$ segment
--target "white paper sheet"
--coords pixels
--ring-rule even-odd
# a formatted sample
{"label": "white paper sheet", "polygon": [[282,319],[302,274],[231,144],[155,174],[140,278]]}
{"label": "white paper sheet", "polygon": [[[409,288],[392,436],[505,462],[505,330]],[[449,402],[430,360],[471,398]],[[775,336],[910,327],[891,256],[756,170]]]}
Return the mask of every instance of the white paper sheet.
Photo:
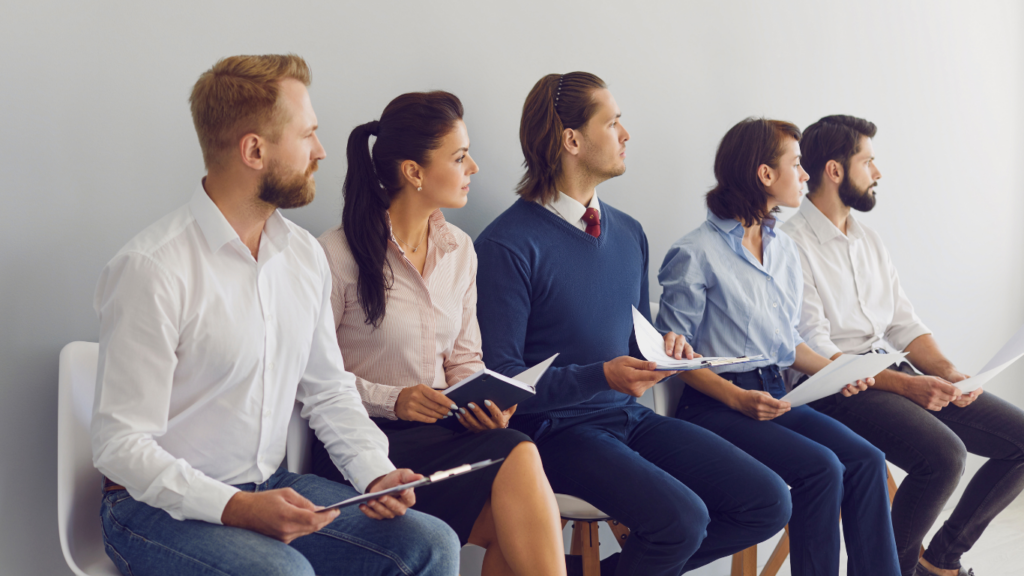
{"label": "white paper sheet", "polygon": [[514,376],[513,379],[525,384],[531,388],[535,388],[537,383],[559,354],[557,353],[546,360]]}
{"label": "white paper sheet", "polygon": [[1024,355],[1024,325],[1014,336],[1012,336],[1009,340],[980,371],[979,375],[998,367],[1004,367]]}
{"label": "white paper sheet", "polygon": [[970,393],[985,385],[989,381],[1022,356],[1024,356],[1024,353],[1010,358],[1008,361],[1001,365],[989,368],[987,364],[986,367],[988,369],[976,375],[954,384],[964,393]]}
{"label": "white paper sheet", "polygon": [[794,408],[839,392],[847,385],[866,378],[875,376],[887,367],[904,359],[906,354],[876,354],[858,355],[844,354],[831,363],[781,399],[790,403]]}
{"label": "white paper sheet", "polygon": [[724,357],[708,357],[677,360],[665,352],[664,336],[634,307],[632,308],[634,327],[638,347],[643,357],[650,361],[656,362],[659,370],[689,370],[755,361],[764,357],[762,356],[738,358]]}
{"label": "white paper sheet", "polygon": [[1022,326],[977,374],[954,385],[960,388],[962,392],[969,393],[980,388],[1014,362],[1024,355],[1024,326]]}

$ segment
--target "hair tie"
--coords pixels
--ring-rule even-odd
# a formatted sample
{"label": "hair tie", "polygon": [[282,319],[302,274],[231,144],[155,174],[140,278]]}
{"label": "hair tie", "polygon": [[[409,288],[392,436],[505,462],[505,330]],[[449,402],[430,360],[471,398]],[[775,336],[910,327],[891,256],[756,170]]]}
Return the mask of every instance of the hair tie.
{"label": "hair tie", "polygon": [[560,74],[555,100],[555,107],[558,104],[562,87],[562,83],[564,78],[564,74]]}
{"label": "hair tie", "polygon": [[379,121],[375,120],[366,124],[365,126],[368,132],[373,136],[377,136],[379,132]]}

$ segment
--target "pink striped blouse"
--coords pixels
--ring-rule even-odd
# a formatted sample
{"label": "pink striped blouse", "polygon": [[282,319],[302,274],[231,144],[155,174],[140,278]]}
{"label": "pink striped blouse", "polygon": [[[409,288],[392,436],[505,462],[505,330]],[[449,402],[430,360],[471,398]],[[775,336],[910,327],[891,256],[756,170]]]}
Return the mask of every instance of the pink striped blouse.
{"label": "pink striped blouse", "polygon": [[394,274],[394,286],[387,294],[386,314],[378,329],[368,325],[358,299],[358,268],[341,227],[326,232],[319,239],[325,250],[333,277],[332,304],[338,341],[346,369],[357,376],[357,386],[370,416],[397,419],[394,409],[400,389],[423,383],[437,389],[446,388],[483,368],[480,333],[476,315],[476,282],[477,260],[471,239],[466,233],[447,223],[439,209],[430,216],[426,259],[422,277],[406,257],[393,235],[388,244],[387,259]]}

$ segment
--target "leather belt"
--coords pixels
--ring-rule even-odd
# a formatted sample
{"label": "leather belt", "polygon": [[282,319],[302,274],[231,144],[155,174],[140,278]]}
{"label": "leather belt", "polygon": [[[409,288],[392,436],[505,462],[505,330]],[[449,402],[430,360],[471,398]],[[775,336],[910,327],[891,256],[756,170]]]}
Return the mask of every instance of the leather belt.
{"label": "leather belt", "polygon": [[103,481],[103,492],[108,492],[120,490],[126,490],[123,486],[115,483],[104,476]]}

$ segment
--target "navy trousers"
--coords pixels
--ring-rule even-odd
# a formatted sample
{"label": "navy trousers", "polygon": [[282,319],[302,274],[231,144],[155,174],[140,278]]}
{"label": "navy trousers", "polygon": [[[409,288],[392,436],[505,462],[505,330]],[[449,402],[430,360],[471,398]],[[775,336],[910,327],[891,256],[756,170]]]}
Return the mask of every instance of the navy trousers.
{"label": "navy trousers", "polygon": [[582,498],[632,529],[617,566],[617,575],[675,576],[763,541],[777,533],[787,523],[792,508],[786,484],[772,471],[732,445],[704,429],[676,419],[660,416],[638,403],[563,420],[550,420],[534,437],[553,491]]}
{"label": "navy trousers", "polygon": [[[804,405],[770,421],[757,421],[687,386],[678,406],[677,416],[714,432],[770,468],[790,485],[792,496],[792,516],[789,524],[792,574],[797,575],[837,576],[839,571],[840,538],[840,512],[848,556],[848,575],[853,576],[899,576],[900,572],[888,502],[886,466],[883,453],[839,422]],[[771,366],[737,374],[721,374],[741,388],[763,390],[778,399],[786,393],[778,367]]]}

